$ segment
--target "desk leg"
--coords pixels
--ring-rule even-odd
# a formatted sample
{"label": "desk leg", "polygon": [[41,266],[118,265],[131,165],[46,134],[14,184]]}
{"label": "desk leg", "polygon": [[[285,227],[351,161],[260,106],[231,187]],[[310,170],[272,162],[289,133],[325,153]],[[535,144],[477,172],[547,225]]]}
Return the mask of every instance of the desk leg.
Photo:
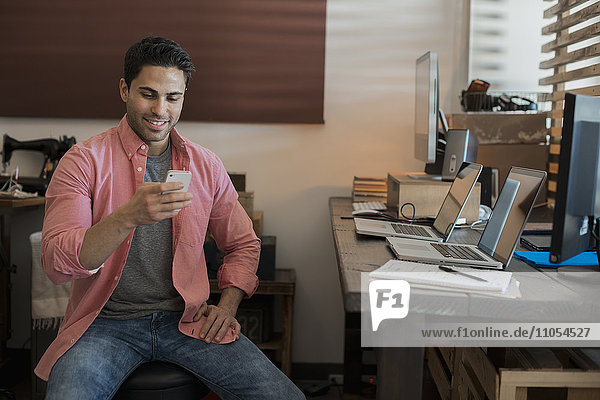
{"label": "desk leg", "polygon": [[414,348],[376,348],[377,362],[377,389],[376,391],[378,400],[391,399],[422,399],[422,378],[424,354],[424,349],[416,347]]}
{"label": "desk leg", "polygon": [[362,385],[361,380],[362,352],[361,346],[360,313],[345,313],[345,320],[344,363],[344,393],[353,394],[360,394]]}
{"label": "desk leg", "polygon": [[6,343],[11,335],[11,322],[10,315],[11,311],[10,300],[10,272],[11,268],[10,247],[10,233],[11,227],[10,214],[4,214],[0,216],[0,250],[1,254],[0,263],[0,363],[4,364],[5,358]]}
{"label": "desk leg", "polygon": [[282,344],[281,362],[282,370],[289,378],[291,375],[291,341],[293,317],[293,295],[284,295],[283,299]]}

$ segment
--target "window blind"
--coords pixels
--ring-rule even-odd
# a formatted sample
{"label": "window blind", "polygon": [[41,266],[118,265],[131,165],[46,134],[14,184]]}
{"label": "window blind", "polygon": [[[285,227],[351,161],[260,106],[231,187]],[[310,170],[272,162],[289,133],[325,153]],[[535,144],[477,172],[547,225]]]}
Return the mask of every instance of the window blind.
{"label": "window blind", "polygon": [[24,117],[105,118],[118,119],[126,112],[118,93],[118,81],[122,74],[124,53],[130,45],[145,36],[163,36],[179,42],[191,55],[197,71],[192,77],[186,96],[182,120],[239,122],[323,123],[325,35],[325,0],[222,0],[218,1],[198,0],[136,0],[126,1],[106,0],[98,2],[71,0],[22,0],[15,2],[0,2],[0,37],[2,41],[2,55],[0,65],[0,84],[4,95],[0,97],[0,115]]}

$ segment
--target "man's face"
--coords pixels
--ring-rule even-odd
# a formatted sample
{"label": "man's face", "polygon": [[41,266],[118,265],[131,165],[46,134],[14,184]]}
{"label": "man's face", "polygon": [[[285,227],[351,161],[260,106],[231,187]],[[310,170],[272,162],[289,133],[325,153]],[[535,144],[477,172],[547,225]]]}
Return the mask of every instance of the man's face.
{"label": "man's face", "polygon": [[146,65],[128,87],[123,78],[120,82],[120,92],[122,100],[126,103],[127,115],[127,121],[135,133],[149,146],[151,155],[157,152],[162,153],[168,145],[169,133],[178,121],[182,110],[185,90],[185,80],[183,71],[173,67],[170,68]]}

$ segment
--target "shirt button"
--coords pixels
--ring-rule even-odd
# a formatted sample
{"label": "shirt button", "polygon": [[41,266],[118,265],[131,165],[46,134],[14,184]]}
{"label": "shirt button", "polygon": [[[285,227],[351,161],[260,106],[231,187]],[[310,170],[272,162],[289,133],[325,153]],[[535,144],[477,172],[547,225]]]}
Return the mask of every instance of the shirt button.
{"label": "shirt button", "polygon": [[116,281],[120,278],[119,277],[117,274],[114,278],[115,282]]}
{"label": "shirt button", "polygon": [[147,148],[146,147],[145,145],[141,145],[141,149],[143,150]]}
{"label": "shirt button", "polygon": [[97,310],[95,314],[98,315],[99,315],[100,311],[101,310]]}
{"label": "shirt button", "polygon": [[76,339],[71,339],[71,344],[73,344],[75,340]]}
{"label": "shirt button", "polygon": [[141,167],[137,167],[137,171],[140,172],[142,172],[142,168]]}
{"label": "shirt button", "polygon": [[132,153],[130,151],[128,154],[128,157],[132,157]]}

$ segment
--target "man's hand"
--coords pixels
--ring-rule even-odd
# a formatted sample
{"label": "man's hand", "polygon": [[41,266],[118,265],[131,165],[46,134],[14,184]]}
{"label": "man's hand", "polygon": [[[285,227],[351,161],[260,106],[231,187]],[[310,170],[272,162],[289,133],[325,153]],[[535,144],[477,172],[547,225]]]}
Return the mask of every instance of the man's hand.
{"label": "man's hand", "polygon": [[204,302],[194,317],[194,321],[198,321],[204,315],[208,317],[199,334],[200,338],[207,343],[216,342],[220,342],[230,326],[234,329],[235,341],[240,337],[241,327],[235,317],[238,307],[244,295],[243,291],[236,287],[227,287],[222,292],[218,306],[208,306]]}
{"label": "man's hand", "polygon": [[241,330],[241,326],[232,314],[224,308],[212,305],[208,305],[204,302],[192,320],[197,321],[203,316],[206,316],[207,318],[199,334],[200,338],[204,340],[207,343],[216,342],[220,342],[231,326],[234,330],[235,340],[239,339]]}
{"label": "man's hand", "polygon": [[182,189],[185,186],[179,182],[157,183],[159,182],[145,182],[139,186],[131,200],[117,210],[115,217],[121,218],[128,228],[131,228],[142,225],[150,225],[165,219],[175,217],[181,209],[191,205],[192,194],[179,192],[173,193],[165,193],[165,192]]}
{"label": "man's hand", "polygon": [[84,268],[91,270],[99,267],[117,248],[136,226],[153,224],[164,219],[174,217],[178,214],[178,210],[191,205],[192,194],[179,192],[175,193],[163,193],[167,191],[183,189],[184,185],[179,182],[160,183],[156,182],[148,182],[140,185],[130,201],[125,204],[87,230],[80,250],[79,261]]}

